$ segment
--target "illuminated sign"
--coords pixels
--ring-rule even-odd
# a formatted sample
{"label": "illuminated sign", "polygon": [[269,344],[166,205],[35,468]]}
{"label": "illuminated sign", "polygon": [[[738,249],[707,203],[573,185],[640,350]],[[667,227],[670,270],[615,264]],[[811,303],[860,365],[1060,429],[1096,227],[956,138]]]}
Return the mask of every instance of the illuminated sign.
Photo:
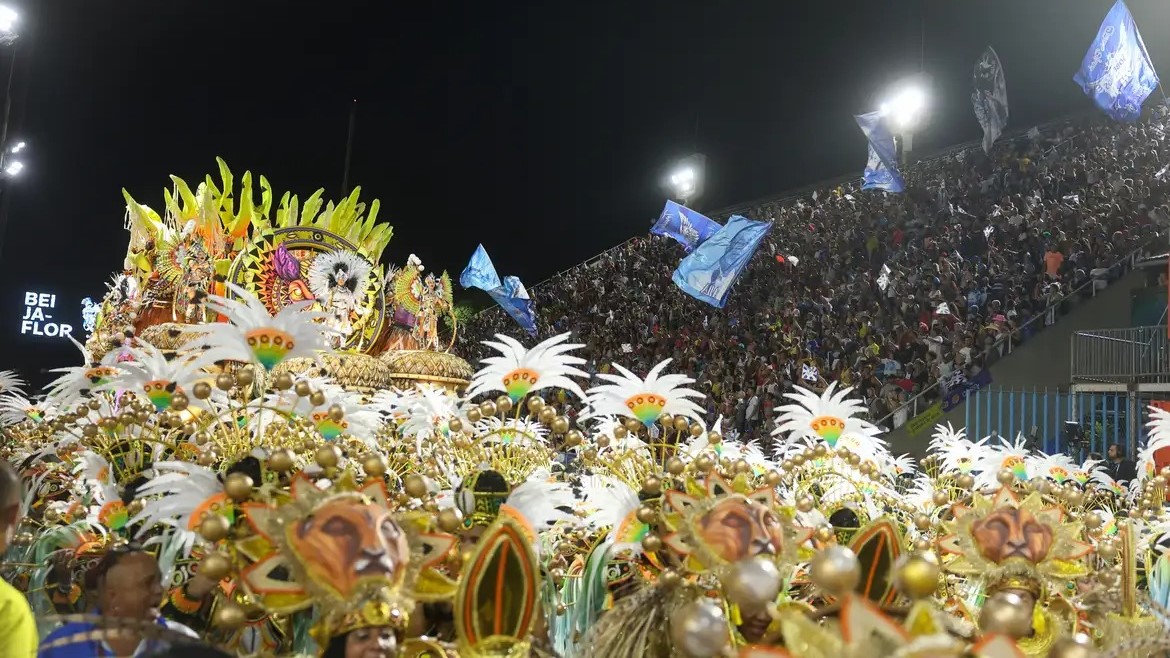
{"label": "illuminated sign", "polygon": [[72,334],[73,328],[71,324],[57,322],[53,322],[53,314],[48,311],[55,311],[57,300],[56,294],[25,292],[24,297],[25,310],[21,322],[21,335],[29,335],[51,337],[65,337]]}

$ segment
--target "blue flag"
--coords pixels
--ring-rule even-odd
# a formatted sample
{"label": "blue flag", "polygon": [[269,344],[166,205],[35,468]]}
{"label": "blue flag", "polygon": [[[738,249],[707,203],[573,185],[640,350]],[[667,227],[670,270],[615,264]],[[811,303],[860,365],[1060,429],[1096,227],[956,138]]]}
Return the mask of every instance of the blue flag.
{"label": "blue flag", "polygon": [[904,189],[904,184],[897,167],[897,156],[894,138],[882,120],[880,112],[877,111],[855,116],[856,121],[868,140],[868,159],[863,175],[863,189],[880,189],[890,192],[901,193]]}
{"label": "blue flag", "polygon": [[722,228],[681,261],[672,278],[678,287],[686,293],[717,308],[723,308],[732,286],[755,252],[764,237],[771,227],[772,223],[754,221],[734,214]]}
{"label": "blue flag", "polygon": [[1134,121],[1140,117],[1142,104],[1158,85],[1159,80],[1131,14],[1123,1],[1118,0],[1102,22],[1097,35],[1085,56],[1080,69],[1074,76],[1074,80],[1113,120]]}
{"label": "blue flag", "polygon": [[721,227],[718,223],[699,213],[675,202],[668,200],[657,222],[651,229],[651,233],[672,238],[680,243],[689,252],[715,234]]}
{"label": "blue flag", "polygon": [[489,295],[529,334],[535,336],[537,332],[535,310],[535,306],[518,277],[508,275],[504,280],[502,288],[495,291],[489,291]]}
{"label": "blue flag", "polygon": [[530,335],[536,335],[537,331],[536,327],[535,306],[518,277],[508,276],[501,282],[494,266],[484,247],[480,243],[460,277],[460,284],[465,288],[478,288],[483,290],[527,331]]}
{"label": "blue flag", "polygon": [[460,277],[460,284],[465,288],[477,288],[487,291],[498,288],[502,285],[495,268],[483,245],[480,243]]}

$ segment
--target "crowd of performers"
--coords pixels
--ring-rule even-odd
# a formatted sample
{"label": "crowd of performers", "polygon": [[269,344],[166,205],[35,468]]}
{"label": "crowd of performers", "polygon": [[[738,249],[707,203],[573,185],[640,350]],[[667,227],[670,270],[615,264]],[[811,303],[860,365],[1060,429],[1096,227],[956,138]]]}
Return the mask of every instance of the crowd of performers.
{"label": "crowd of performers", "polygon": [[[588,389],[577,342],[566,333],[528,347],[503,334],[486,344],[493,352],[464,384],[436,375],[409,385],[375,386],[353,369],[382,341],[365,290],[389,277],[359,265],[377,261],[384,242],[355,203],[329,204],[324,223],[311,214],[249,206],[248,216],[211,182],[167,196],[168,213],[133,225],[127,268],[103,304],[103,319],[79,366],[66,368],[41,397],[26,395],[16,377],[5,377],[0,414],[4,436],[0,488],[0,538],[7,546],[0,589],[0,655],[82,656],[242,655],[650,658],[890,656],[1124,656],[1169,652],[1170,563],[1164,502],[1169,471],[1158,471],[1153,453],[1170,445],[1170,414],[1152,409],[1150,434],[1131,483],[1117,483],[1102,464],[1031,452],[1020,441],[976,439],[940,426],[923,461],[895,456],[849,389],[791,392],[774,429],[775,453],[725,438],[701,421],[704,394],[665,360],[644,374],[616,365]],[[363,259],[330,257],[325,273],[295,239],[283,252],[267,235],[297,227],[343,236]],[[178,259],[177,241],[215,273],[193,285],[186,267],[172,278],[157,276],[159,259]],[[141,328],[143,317],[169,299],[172,322]],[[427,335],[410,352],[430,354],[438,324],[427,321]],[[556,402],[564,395],[582,410],[571,423]],[[318,275],[296,295],[302,266]],[[249,243],[273,248],[258,258]]]}

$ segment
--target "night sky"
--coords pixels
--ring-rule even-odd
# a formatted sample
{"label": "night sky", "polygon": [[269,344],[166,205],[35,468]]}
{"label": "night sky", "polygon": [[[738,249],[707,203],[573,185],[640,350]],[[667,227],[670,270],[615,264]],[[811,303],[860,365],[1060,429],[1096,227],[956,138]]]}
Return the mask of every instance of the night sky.
{"label": "night sky", "polygon": [[[665,199],[660,184],[671,161],[696,151],[708,155],[705,209],[714,209],[863,169],[866,146],[851,114],[874,110],[884,87],[922,68],[932,77],[931,122],[916,138],[915,149],[926,151],[980,136],[969,100],[972,64],[987,45],[994,45],[1006,70],[1012,130],[1090,106],[1071,79],[1112,0],[1032,0],[780,2],[776,0],[595,2],[387,2],[272,0],[27,0],[13,3],[22,13],[10,134],[29,143],[25,172],[4,191],[8,227],[0,260],[0,367],[39,368],[69,364],[75,352],[65,343],[18,336],[24,290],[59,293],[62,314],[80,320],[77,304],[84,295],[101,298],[108,275],[120,267],[126,245],[121,187],[157,210],[170,173],[194,183],[215,170],[215,155],[224,157],[238,177],[247,169],[304,198],[321,186],[335,199],[340,192],[351,99],[359,103],[350,182],[382,201],[381,218],[396,227],[387,258],[398,265],[415,252],[430,269],[459,272],[478,242],[484,242],[501,275],[517,274],[529,285],[645,230]],[[1133,0],[1129,3],[1158,69],[1170,73],[1170,9],[1163,0]],[[10,46],[2,51],[0,73],[8,70]]]}

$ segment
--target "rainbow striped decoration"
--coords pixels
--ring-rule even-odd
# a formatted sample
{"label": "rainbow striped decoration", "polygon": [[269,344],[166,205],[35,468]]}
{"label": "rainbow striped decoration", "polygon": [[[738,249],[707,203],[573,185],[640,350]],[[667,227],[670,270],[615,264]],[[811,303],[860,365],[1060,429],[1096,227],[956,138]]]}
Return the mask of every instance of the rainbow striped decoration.
{"label": "rainbow striped decoration", "polygon": [[825,441],[830,448],[835,448],[837,443],[845,429],[845,421],[835,416],[819,416],[810,421],[810,427],[821,439]]}
{"label": "rainbow striped decoration", "polygon": [[107,503],[98,511],[98,521],[105,527],[111,530],[119,530],[126,526],[129,519],[128,511],[121,500],[116,500]]}
{"label": "rainbow striped decoration", "polygon": [[153,380],[145,384],[143,388],[144,392],[157,411],[163,411],[170,408],[175,393],[181,391],[175,383],[167,380]]}
{"label": "rainbow striped decoration", "polygon": [[662,396],[647,392],[633,395],[626,399],[625,404],[632,415],[648,427],[661,415],[666,404],[666,399]]}
{"label": "rainbow striped decoration", "polygon": [[327,441],[332,441],[339,437],[348,427],[348,423],[344,420],[337,422],[325,412],[317,412],[312,415],[313,420],[316,428]]}
{"label": "rainbow striped decoration", "polygon": [[118,372],[115,368],[108,366],[99,366],[85,370],[84,377],[94,386],[99,386],[108,382]]}
{"label": "rainbow striped decoration", "polygon": [[1020,481],[1027,481],[1027,470],[1026,465],[1022,457],[1016,455],[1012,455],[1005,458],[1001,464],[1001,468],[1008,470]]}
{"label": "rainbow striped decoration", "polygon": [[291,334],[272,327],[264,327],[248,331],[245,335],[248,345],[257,361],[269,371],[283,360],[294,348],[295,344]]}
{"label": "rainbow striped decoration", "polygon": [[1068,479],[1069,475],[1065,468],[1059,467],[1054,467],[1049,469],[1049,477],[1062,485]]}
{"label": "rainbow striped decoration", "polygon": [[530,392],[536,384],[539,379],[539,373],[534,370],[526,368],[518,368],[506,374],[502,379],[503,384],[508,396],[514,403],[517,402]]}

